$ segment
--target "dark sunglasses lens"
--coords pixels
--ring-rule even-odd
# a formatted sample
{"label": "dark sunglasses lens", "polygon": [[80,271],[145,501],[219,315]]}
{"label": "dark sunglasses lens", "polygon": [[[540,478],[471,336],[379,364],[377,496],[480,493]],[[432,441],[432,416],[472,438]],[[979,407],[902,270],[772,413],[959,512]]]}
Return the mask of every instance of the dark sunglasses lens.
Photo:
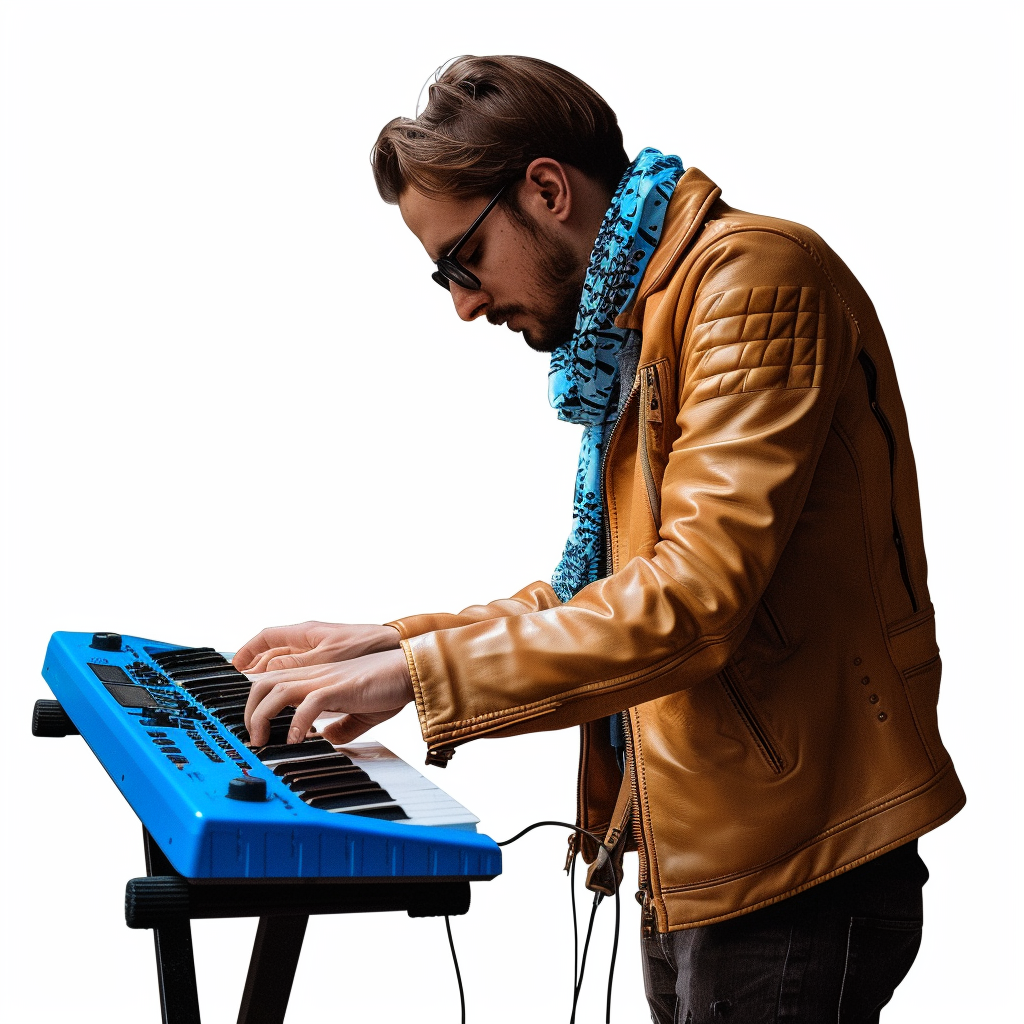
{"label": "dark sunglasses lens", "polygon": [[453,281],[461,287],[468,290],[478,290],[481,282],[476,277],[454,260],[444,257],[436,261],[438,269],[432,277],[437,281],[439,276],[447,279],[443,286],[450,289],[447,282]]}
{"label": "dark sunglasses lens", "polygon": [[431,274],[431,276],[433,281],[445,289],[450,291],[450,286],[448,278],[439,270]]}

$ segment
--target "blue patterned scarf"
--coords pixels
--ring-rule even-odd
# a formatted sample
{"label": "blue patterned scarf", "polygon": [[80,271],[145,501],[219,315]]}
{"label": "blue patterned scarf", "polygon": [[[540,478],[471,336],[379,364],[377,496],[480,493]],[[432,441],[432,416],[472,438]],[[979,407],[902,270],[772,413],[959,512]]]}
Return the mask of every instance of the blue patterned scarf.
{"label": "blue patterned scarf", "polygon": [[[614,325],[614,319],[633,299],[650,258],[659,240],[669,200],[683,169],[680,159],[646,147],[624,173],[601,225],[589,263],[572,340],[552,353],[549,374],[549,401],[562,420],[584,425],[575,486],[572,528],[561,559],[552,576],[552,586],[563,603],[599,576],[602,560],[603,540],[602,451],[618,411],[619,382],[617,358],[630,332]],[[623,381],[624,400],[632,381]]]}

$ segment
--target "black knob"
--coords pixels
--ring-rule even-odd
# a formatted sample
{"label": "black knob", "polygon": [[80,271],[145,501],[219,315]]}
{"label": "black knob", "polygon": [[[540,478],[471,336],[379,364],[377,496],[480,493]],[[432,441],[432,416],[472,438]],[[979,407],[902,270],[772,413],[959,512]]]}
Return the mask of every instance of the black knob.
{"label": "black knob", "polygon": [[261,778],[245,777],[230,780],[227,795],[231,799],[253,802],[262,802],[266,800],[266,782]]}
{"label": "black knob", "polygon": [[75,726],[59,702],[55,700],[40,699],[35,702],[32,719],[32,732],[34,736],[43,737],[61,737],[69,735],[78,735],[79,731]]}
{"label": "black knob", "polygon": [[122,644],[122,639],[121,634],[102,632],[93,634],[91,648],[104,651],[120,652]]}

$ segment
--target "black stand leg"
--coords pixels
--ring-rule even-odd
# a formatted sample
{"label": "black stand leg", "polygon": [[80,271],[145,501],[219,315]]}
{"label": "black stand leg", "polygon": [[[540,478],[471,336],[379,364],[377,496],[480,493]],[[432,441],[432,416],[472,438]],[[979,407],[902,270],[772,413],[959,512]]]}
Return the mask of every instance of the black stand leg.
{"label": "black stand leg", "polygon": [[[163,1024],[200,1024],[200,1017],[190,922],[188,917],[165,922],[153,929]],[[177,874],[148,832],[143,829],[147,874],[151,876],[165,876]]]}
{"label": "black stand leg", "polygon": [[284,1018],[308,920],[306,915],[265,916],[260,919],[238,1018],[238,1024],[283,1024]]}
{"label": "black stand leg", "polygon": [[238,880],[192,883],[178,874],[147,831],[143,829],[147,877],[129,880],[125,895],[125,923],[132,928],[153,928],[154,934],[163,1024],[200,1024],[200,1018],[190,921],[199,919],[261,916],[238,1017],[238,1024],[283,1024],[309,914],[405,911],[412,917],[466,914],[470,903],[470,880],[403,881],[399,880],[326,880],[314,885],[269,879],[256,884]]}

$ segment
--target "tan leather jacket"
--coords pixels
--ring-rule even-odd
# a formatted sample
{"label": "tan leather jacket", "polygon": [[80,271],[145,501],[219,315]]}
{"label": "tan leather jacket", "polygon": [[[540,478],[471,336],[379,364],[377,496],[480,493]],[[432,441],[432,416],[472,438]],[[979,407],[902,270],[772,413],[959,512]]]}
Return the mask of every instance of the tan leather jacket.
{"label": "tan leather jacket", "polygon": [[849,270],[815,233],[799,225],[730,209],[711,180],[691,167],[677,185],[663,232],[633,308],[618,321],[643,332],[638,374],[607,446],[605,478],[612,572],[562,605],[547,583],[535,583],[507,601],[396,621],[410,665],[422,733],[436,762],[467,740],[582,724],[579,824],[598,833],[625,825],[611,820],[621,780],[608,739],[607,716],[628,708],[628,792],[646,913],[661,932],[725,919],[784,898],[929,831],[961,809],[965,796],[937,731],[940,663],[928,593],[914,461],[891,356],[872,304]]}

